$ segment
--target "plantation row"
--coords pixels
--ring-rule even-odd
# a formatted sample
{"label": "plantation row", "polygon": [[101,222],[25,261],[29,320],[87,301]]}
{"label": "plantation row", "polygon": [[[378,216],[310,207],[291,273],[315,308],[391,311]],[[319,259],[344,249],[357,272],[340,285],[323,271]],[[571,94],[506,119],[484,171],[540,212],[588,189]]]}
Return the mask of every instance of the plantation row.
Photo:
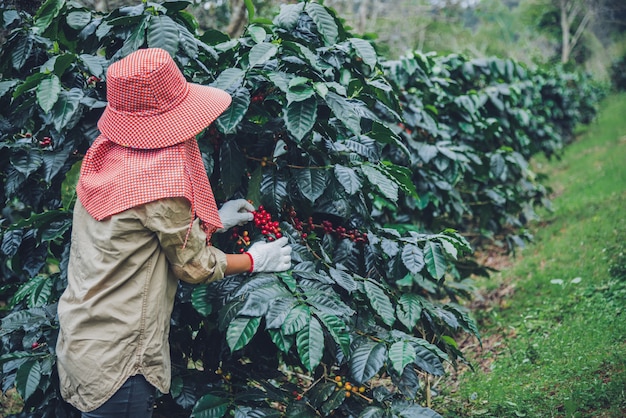
{"label": "plantation row", "polygon": [[172,54],[189,80],[227,90],[234,99],[230,108],[198,138],[217,200],[245,197],[259,207],[252,224],[213,237],[214,245],[228,252],[239,252],[257,240],[287,235],[293,246],[293,269],[286,273],[231,276],[217,283],[195,286],[180,284],[172,319],[171,344],[173,368],[172,393],[160,398],[159,410],[198,417],[243,416],[404,416],[439,417],[428,406],[429,379],[444,374],[444,365],[464,360],[454,339],[461,331],[479,336],[474,322],[457,301],[471,297],[470,275],[483,272],[472,258],[473,246],[466,237],[493,238],[519,244],[537,203],[546,203],[546,190],[528,164],[534,154],[556,155],[571,138],[575,125],[592,121],[600,91],[582,74],[530,69],[508,59],[469,60],[457,55],[443,57],[416,52],[394,62],[377,55],[374,43],[351,35],[331,10],[312,2],[285,5],[272,22],[254,19],[239,40],[212,30],[196,37],[197,23],[185,9],[190,2],[144,3],[100,15],[61,0],[47,0],[34,17],[0,8],[7,39],[0,53],[0,115],[2,183],[3,194],[0,299],[6,300],[0,333],[0,358],[3,392],[15,386],[25,402],[25,416],[78,416],[77,412],[61,401],[55,369],[56,303],[66,284],[74,189],[82,156],[97,133],[96,123],[106,101],[106,65],[141,47],[161,47]]}

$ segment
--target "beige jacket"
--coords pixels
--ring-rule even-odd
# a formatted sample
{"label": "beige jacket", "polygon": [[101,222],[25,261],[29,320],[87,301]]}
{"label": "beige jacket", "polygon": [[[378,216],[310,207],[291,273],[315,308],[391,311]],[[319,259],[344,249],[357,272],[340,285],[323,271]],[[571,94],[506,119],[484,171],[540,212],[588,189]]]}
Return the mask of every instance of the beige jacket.
{"label": "beige jacket", "polygon": [[83,412],[94,410],[110,398],[131,375],[141,374],[164,394],[170,389],[171,369],[168,339],[170,320],[178,279],[191,283],[204,283],[223,278],[226,266],[226,255],[218,249],[206,245],[206,236],[196,219],[183,249],[183,245],[191,223],[191,209],[188,200],[181,198],[167,198],[136,207],[101,221],[94,220],[78,201],[75,207],[68,275],[68,285],[58,304],[60,331],[57,345],[58,367],[63,398]]}

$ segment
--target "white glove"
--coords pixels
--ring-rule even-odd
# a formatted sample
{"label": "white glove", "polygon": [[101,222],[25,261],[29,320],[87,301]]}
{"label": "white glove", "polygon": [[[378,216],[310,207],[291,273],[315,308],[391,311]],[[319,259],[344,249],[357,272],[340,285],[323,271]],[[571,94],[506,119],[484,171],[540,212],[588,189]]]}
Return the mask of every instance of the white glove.
{"label": "white glove", "polygon": [[291,267],[291,253],[292,249],[290,245],[286,245],[288,241],[286,237],[282,237],[274,242],[258,242],[252,245],[248,251],[248,253],[252,258],[252,272],[279,272],[287,270]]}
{"label": "white glove", "polygon": [[237,225],[242,225],[253,220],[253,211],[255,210],[254,206],[244,199],[237,199],[225,202],[219,210],[220,219],[223,225],[223,228],[219,229],[218,232],[223,232]]}

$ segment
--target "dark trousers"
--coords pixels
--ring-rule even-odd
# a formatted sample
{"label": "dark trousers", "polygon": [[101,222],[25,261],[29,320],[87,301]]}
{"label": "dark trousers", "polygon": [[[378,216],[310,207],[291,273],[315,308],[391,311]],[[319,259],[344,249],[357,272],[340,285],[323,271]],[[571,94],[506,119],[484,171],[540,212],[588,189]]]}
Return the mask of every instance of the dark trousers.
{"label": "dark trousers", "polygon": [[145,378],[141,375],[136,375],[129,378],[115,394],[111,398],[98,408],[90,412],[83,412],[81,418],[151,418],[155,400],[155,388],[147,382]]}

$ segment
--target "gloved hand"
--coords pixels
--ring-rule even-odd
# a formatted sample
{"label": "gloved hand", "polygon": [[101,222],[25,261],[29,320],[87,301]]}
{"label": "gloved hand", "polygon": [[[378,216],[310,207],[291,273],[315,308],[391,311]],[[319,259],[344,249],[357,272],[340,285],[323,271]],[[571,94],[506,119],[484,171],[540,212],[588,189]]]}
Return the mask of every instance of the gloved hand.
{"label": "gloved hand", "polygon": [[254,206],[244,199],[236,199],[225,202],[219,210],[220,219],[224,227],[217,232],[223,232],[237,225],[242,225],[253,220],[253,211],[255,210]]}
{"label": "gloved hand", "polygon": [[252,268],[251,272],[279,272],[287,270],[291,267],[291,253],[292,249],[290,245],[286,245],[288,241],[286,237],[284,237],[272,242],[258,242],[252,245],[248,251],[248,253],[252,258]]}

